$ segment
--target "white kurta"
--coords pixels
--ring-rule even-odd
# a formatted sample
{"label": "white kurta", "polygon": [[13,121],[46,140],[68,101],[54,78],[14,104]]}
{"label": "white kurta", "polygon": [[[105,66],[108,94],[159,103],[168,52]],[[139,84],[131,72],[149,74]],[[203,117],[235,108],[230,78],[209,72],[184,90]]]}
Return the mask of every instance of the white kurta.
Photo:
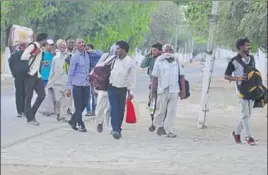
{"label": "white kurta", "polygon": [[57,52],[56,56],[53,58],[51,67],[50,74],[46,88],[47,96],[42,105],[43,106],[41,111],[44,113],[50,113],[51,109],[53,109],[55,114],[65,115],[67,114],[68,104],[68,97],[65,96],[65,90],[67,82],[67,75],[64,68],[65,60],[69,55],[70,54],[66,53]]}

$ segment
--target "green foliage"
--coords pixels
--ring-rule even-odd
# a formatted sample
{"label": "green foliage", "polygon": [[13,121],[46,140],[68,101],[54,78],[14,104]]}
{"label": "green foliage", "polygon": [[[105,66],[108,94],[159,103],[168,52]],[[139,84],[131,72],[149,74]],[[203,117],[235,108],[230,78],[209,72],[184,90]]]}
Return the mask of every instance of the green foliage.
{"label": "green foliage", "polygon": [[248,1],[238,0],[236,1],[222,2],[220,11],[221,17],[219,22],[218,37],[218,42],[233,48],[236,38],[247,36],[252,42],[252,50],[257,52],[257,48],[261,47],[267,49],[267,2],[263,1]]}
{"label": "green foliage", "polygon": [[[77,2],[71,1],[50,1],[36,0],[29,3],[26,1],[7,1],[1,2],[1,36],[5,36],[6,30],[10,25],[15,24],[32,28],[36,33],[40,32],[44,32],[48,33],[50,37],[56,40],[60,38],[77,37],[81,37],[86,39],[86,42],[94,44],[96,48],[106,50],[116,41],[121,39],[126,40],[130,43],[131,49],[133,49],[143,41],[143,37],[148,31],[151,17],[151,13],[155,10],[157,3],[153,2],[125,2],[119,1],[115,2],[101,1],[81,1]],[[4,43],[5,37],[2,37],[1,43]]]}
{"label": "green foliage", "polygon": [[[234,48],[234,44],[236,40],[240,37],[247,36],[252,42],[252,50],[255,51],[260,47],[265,50],[267,47],[267,1],[245,0],[233,0],[231,1],[220,1],[219,10],[219,17],[217,35],[217,44]],[[175,0],[174,2],[179,5],[183,7],[187,23],[190,24],[193,29],[193,33],[196,43],[203,43],[207,40],[208,36],[209,28],[209,16],[211,12],[212,0],[193,1],[193,0],[188,1],[184,0]]]}

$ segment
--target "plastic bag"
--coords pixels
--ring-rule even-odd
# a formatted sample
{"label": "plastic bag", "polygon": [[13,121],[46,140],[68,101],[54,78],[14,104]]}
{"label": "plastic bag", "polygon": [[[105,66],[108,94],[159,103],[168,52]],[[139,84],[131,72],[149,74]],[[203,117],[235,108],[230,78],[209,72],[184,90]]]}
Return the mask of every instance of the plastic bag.
{"label": "plastic bag", "polygon": [[137,119],[135,109],[133,104],[132,101],[128,100],[127,99],[126,106],[126,123],[132,123],[132,124],[137,122]]}

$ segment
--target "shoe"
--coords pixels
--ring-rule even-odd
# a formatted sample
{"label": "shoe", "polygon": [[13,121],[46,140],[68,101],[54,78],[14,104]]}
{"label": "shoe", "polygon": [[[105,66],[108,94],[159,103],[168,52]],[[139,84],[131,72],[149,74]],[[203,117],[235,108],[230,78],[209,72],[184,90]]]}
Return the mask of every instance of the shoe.
{"label": "shoe", "polygon": [[67,112],[67,114],[70,115],[72,115],[72,113],[70,109],[68,107]]}
{"label": "shoe", "polygon": [[18,114],[17,116],[18,118],[22,118],[23,114]]}
{"label": "shoe", "polygon": [[78,129],[79,132],[87,132],[87,129],[85,127],[79,126]]}
{"label": "shoe", "polygon": [[56,117],[57,121],[66,123],[67,121],[65,117],[62,117],[61,119],[60,115],[57,115],[57,119]]}
{"label": "shoe", "polygon": [[157,130],[157,135],[161,136],[162,135],[166,135],[166,131],[165,131],[164,127],[159,127]]}
{"label": "shoe", "polygon": [[232,133],[232,134],[234,138],[236,143],[241,144],[242,143],[240,137],[240,135],[236,135],[234,130]]}
{"label": "shoe", "polygon": [[78,129],[75,123],[74,125],[73,122],[69,120],[68,123],[72,128],[72,129],[77,131]]}
{"label": "shoe", "polygon": [[253,138],[252,137],[248,137],[246,138],[248,145],[252,146],[255,145],[255,142]]}
{"label": "shoe", "polygon": [[90,117],[91,116],[95,116],[95,113],[93,112],[87,112],[85,116]]}
{"label": "shoe", "polygon": [[168,133],[166,136],[166,137],[171,138],[176,138],[178,136],[176,134],[172,133]]}
{"label": "shoe", "polygon": [[103,132],[103,124],[98,124],[97,126],[97,130],[99,133]]}
{"label": "shoe", "polygon": [[114,131],[113,130],[112,135],[114,138],[115,139],[120,139],[120,133],[115,131]]}
{"label": "shoe", "polygon": [[154,132],[156,128],[153,124],[149,127],[149,131]]}
{"label": "shoe", "polygon": [[33,120],[28,122],[28,124],[30,124],[36,126],[40,125],[39,121],[38,123],[34,118]]}

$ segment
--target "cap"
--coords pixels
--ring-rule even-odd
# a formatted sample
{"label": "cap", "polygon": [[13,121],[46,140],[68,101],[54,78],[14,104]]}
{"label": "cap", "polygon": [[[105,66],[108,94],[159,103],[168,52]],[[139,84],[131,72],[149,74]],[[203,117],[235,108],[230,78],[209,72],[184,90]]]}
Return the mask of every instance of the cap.
{"label": "cap", "polygon": [[48,39],[47,42],[47,44],[52,45],[50,44],[54,44],[54,41],[52,39]]}

